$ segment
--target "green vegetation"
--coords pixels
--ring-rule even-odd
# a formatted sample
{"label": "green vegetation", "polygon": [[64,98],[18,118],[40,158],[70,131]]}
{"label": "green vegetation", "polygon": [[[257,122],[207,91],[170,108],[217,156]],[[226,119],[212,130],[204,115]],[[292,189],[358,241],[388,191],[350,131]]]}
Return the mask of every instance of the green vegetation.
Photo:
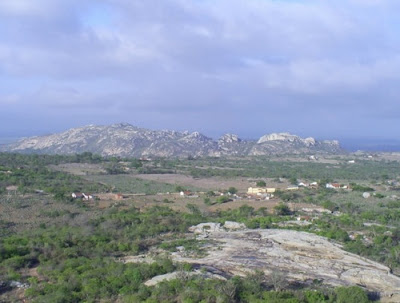
{"label": "green vegetation", "polygon": [[230,199],[228,196],[219,196],[218,198],[217,196],[216,203],[223,204],[221,203],[225,203],[231,200]]}
{"label": "green vegetation", "polygon": [[100,163],[101,157],[88,153],[84,153],[80,155],[68,156],[27,155],[0,153],[0,164],[3,173],[0,173],[0,187],[4,193],[6,186],[17,186],[19,193],[31,193],[37,190],[41,190],[47,193],[55,194],[58,199],[63,199],[71,194],[71,192],[84,190],[88,192],[108,191],[108,187],[104,185],[90,182],[80,177],[57,171],[51,170],[45,166],[52,164],[68,163],[73,161],[77,163],[85,162],[92,163]]}
{"label": "green vegetation", "polygon": [[261,180],[262,181],[257,181],[256,184],[257,187],[266,187],[266,185],[267,185],[265,181]]}
{"label": "green vegetation", "polygon": [[189,161],[181,160],[177,160],[170,163],[178,170],[182,172],[189,173],[195,177],[206,177],[219,176],[227,178],[236,177],[259,178],[286,178],[295,183],[298,179],[321,180],[328,182],[334,180],[373,180],[377,181],[382,180],[394,179],[398,176],[398,172],[400,168],[400,163],[396,161],[378,161],[358,160],[356,164],[349,165],[340,161],[336,164],[330,164],[319,162],[306,162],[284,161],[276,157],[259,156],[257,157],[247,157],[231,159],[217,158],[201,158]]}
{"label": "green vegetation", "polygon": [[[279,289],[280,285],[259,273],[244,278],[234,277],[226,281],[210,280],[198,277],[190,277],[184,275],[180,278],[159,284],[157,287],[145,287],[143,282],[155,276],[176,270],[176,266],[168,259],[160,259],[151,264],[125,264],[115,261],[121,256],[143,253],[152,246],[156,245],[167,251],[175,251],[182,246],[186,252],[199,255],[206,253],[203,248],[203,242],[192,239],[177,238],[168,240],[163,236],[172,232],[176,237],[190,226],[208,219],[215,220],[230,219],[249,222],[264,213],[243,205],[239,210],[217,213],[215,218],[207,218],[198,213],[194,214],[177,213],[165,207],[154,207],[144,213],[133,209],[118,211],[114,209],[80,227],[72,220],[69,226],[40,229],[2,238],[0,254],[0,274],[8,280],[27,279],[31,286],[24,294],[34,302],[75,302],[79,301],[94,302],[101,300],[113,301],[120,297],[124,302],[140,301],[153,302],[175,302],[179,298],[196,302],[218,300],[222,302],[304,302],[337,302],[349,292],[346,288],[286,291],[281,289],[271,292],[271,288]],[[361,289],[351,288],[350,302],[368,302],[366,295]],[[21,274],[26,269],[37,265],[39,277],[24,278]],[[183,266],[190,271],[190,266]]]}
{"label": "green vegetation", "polygon": [[274,213],[277,215],[281,216],[290,215],[291,213],[290,208],[286,205],[282,203],[280,203],[274,207]]}
{"label": "green vegetation", "polygon": [[[306,285],[292,285],[283,279],[256,272],[243,278],[230,277],[225,281],[187,274],[193,269],[191,265],[174,263],[167,257],[168,253],[183,249],[186,253],[201,256],[207,254],[207,248],[215,244],[205,240],[199,241],[187,236],[188,227],[204,222],[218,222],[233,221],[243,223],[249,228],[275,228],[279,222],[293,221],[297,215],[304,216],[299,205],[311,203],[338,213],[334,215],[327,213],[313,214],[314,220],[308,225],[282,227],[310,232],[329,238],[343,245],[346,250],[388,265],[396,275],[400,273],[400,203],[398,187],[386,185],[386,179],[399,180],[399,162],[358,160],[355,165],[306,162],[274,161],[267,157],[228,159],[158,159],[150,163],[134,159],[103,158],[87,152],[79,155],[67,156],[0,154],[0,205],[2,211],[13,209],[16,215],[0,219],[0,280],[28,282],[30,286],[25,293],[28,301],[37,302],[282,302],[298,303],[335,302],[370,302],[367,293],[359,287],[329,287],[317,282]],[[265,178],[284,178],[292,183],[298,180],[316,180],[321,184],[337,179],[351,185],[352,191],[340,190],[328,190],[322,186],[317,189],[304,189],[297,191],[276,191],[274,199],[280,202],[274,207],[254,209],[244,199],[242,206],[231,209],[230,196],[217,196],[207,187],[200,196],[198,203],[186,201],[180,212],[167,207],[160,206],[137,209],[131,204],[102,209],[88,206],[80,201],[70,201],[70,193],[74,191],[139,193],[154,194],[159,192],[198,191],[199,188],[149,181],[137,178],[138,173],[186,173],[196,177],[206,176]],[[55,170],[50,166],[68,163],[90,163],[105,169],[106,173],[77,176]],[[165,257],[158,257],[151,263],[121,263],[123,257],[147,253],[154,250],[162,251]],[[146,287],[143,283],[154,276],[179,271],[178,279],[163,282],[154,287]],[[17,220],[38,207],[34,223],[25,225]],[[162,196],[161,200],[174,208],[178,203]],[[9,290],[0,289],[0,301],[7,301],[3,297]],[[363,198],[362,192],[373,191],[370,198]],[[236,187],[229,187],[226,192],[237,194]],[[10,186],[18,186],[15,192],[5,189]],[[257,181],[257,186],[266,186],[266,181]]]}

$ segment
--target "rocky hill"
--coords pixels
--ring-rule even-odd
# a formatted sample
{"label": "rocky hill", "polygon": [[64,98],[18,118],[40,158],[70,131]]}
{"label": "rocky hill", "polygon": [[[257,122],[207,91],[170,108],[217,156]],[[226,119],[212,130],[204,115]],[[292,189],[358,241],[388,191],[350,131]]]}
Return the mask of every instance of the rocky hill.
{"label": "rocky hill", "polygon": [[198,132],[191,133],[166,130],[152,130],[140,128],[124,123],[106,126],[98,126],[92,125],[71,129],[61,133],[44,136],[25,138],[14,143],[1,146],[0,151],[14,152],[52,154],[70,154],[86,152],[91,152],[105,156],[166,157],[209,156],[225,156],[234,155],[238,156],[278,154],[321,153],[343,153],[338,141],[318,141],[313,138],[304,139],[297,136],[286,133],[271,134],[261,137],[258,141],[244,140],[233,134],[226,134],[216,141]]}

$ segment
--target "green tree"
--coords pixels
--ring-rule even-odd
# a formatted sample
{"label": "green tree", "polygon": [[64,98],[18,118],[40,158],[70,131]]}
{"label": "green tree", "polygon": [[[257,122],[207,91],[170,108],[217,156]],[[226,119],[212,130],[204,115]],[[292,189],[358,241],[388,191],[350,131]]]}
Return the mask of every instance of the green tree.
{"label": "green tree", "polygon": [[204,199],[204,204],[209,205],[211,205],[211,199],[207,197],[205,198]]}
{"label": "green tree", "polygon": [[276,215],[280,215],[282,216],[286,215],[290,215],[291,213],[290,209],[286,204],[280,203],[274,207],[274,212]]}
{"label": "green tree", "polygon": [[131,167],[136,168],[136,169],[141,167],[143,166],[142,162],[138,159],[134,158],[131,162],[130,165]]}
{"label": "green tree", "polygon": [[239,191],[234,187],[229,187],[228,190],[229,193],[231,194],[235,194]]}
{"label": "green tree", "polygon": [[256,183],[257,188],[258,187],[266,187],[266,182],[262,180],[258,181]]}
{"label": "green tree", "polygon": [[178,185],[175,187],[175,191],[178,192],[185,191],[185,188],[182,186]]}
{"label": "green tree", "polygon": [[295,185],[299,184],[298,183],[298,182],[297,178],[293,177],[289,178],[289,180],[290,184]]}
{"label": "green tree", "polygon": [[216,202],[220,204],[225,203],[231,200],[226,196],[219,196],[216,200]]}

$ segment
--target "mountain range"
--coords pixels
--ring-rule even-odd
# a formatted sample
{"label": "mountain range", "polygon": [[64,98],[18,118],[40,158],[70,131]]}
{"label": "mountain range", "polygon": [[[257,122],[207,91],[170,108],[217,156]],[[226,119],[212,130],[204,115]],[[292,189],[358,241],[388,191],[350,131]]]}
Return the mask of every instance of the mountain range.
{"label": "mountain range", "polygon": [[91,125],[70,129],[64,132],[50,135],[25,138],[13,143],[0,146],[0,151],[30,153],[53,154],[72,154],[86,152],[90,152],[107,156],[136,157],[184,157],[191,156],[195,157],[210,156],[250,156],[255,155],[315,153],[344,153],[338,141],[318,141],[313,138],[303,138],[287,133],[274,133],[265,135],[257,140],[243,140],[234,134],[226,134],[215,140],[197,132],[162,130],[152,130],[136,127],[126,123],[120,123],[111,125],[101,126]]}

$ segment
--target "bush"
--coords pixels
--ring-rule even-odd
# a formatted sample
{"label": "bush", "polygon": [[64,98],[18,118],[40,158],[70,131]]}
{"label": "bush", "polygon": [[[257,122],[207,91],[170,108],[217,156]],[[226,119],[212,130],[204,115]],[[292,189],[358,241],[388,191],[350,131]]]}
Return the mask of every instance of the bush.
{"label": "bush", "polygon": [[229,187],[228,189],[228,193],[232,194],[236,194],[238,190],[234,187]]}
{"label": "bush", "polygon": [[226,196],[221,196],[217,198],[216,201],[216,202],[220,204],[225,203],[231,200]]}
{"label": "bush", "polygon": [[258,187],[266,187],[266,182],[262,180],[258,181],[256,183],[257,188]]}
{"label": "bush", "polygon": [[370,302],[366,293],[366,292],[359,287],[355,286],[351,286],[353,287],[339,287],[335,289],[335,291],[337,298],[337,303],[366,303]]}
{"label": "bush", "polygon": [[286,215],[290,215],[291,213],[290,208],[286,205],[282,203],[280,203],[274,207],[274,213],[277,215],[283,216]]}

